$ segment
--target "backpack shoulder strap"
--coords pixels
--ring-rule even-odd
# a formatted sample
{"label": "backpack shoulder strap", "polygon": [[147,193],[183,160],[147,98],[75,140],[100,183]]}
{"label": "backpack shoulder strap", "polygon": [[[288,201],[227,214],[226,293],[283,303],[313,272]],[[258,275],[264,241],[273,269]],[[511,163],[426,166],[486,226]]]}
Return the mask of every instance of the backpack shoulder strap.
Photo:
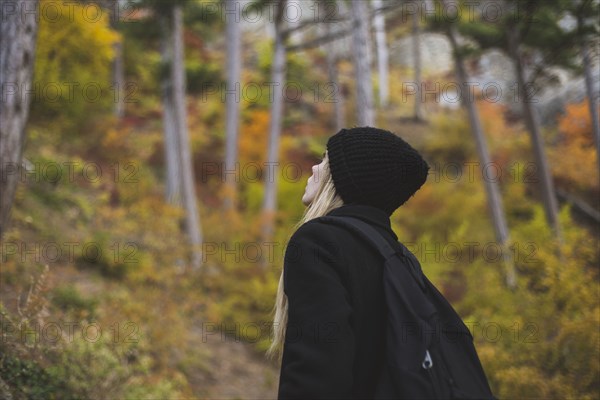
{"label": "backpack shoulder strap", "polygon": [[426,284],[423,278],[423,273],[420,265],[413,255],[403,244],[398,241],[395,250],[377,230],[367,223],[358,218],[347,216],[325,216],[319,218],[319,221],[330,223],[342,226],[354,232],[365,240],[373,247],[375,247],[384,258],[385,261],[394,256],[400,255],[408,261],[409,271],[420,287],[422,291],[426,291]]}
{"label": "backpack shoulder strap", "polygon": [[[430,332],[435,332],[435,319],[438,313],[436,309],[426,296],[425,291],[419,288],[420,283],[416,276],[424,279],[417,259],[413,263],[406,248],[400,245],[395,250],[382,235],[374,228],[367,223],[357,218],[346,216],[326,216],[318,218],[320,221],[344,227],[353,232],[377,249],[384,257],[385,261],[383,286],[388,309],[390,323],[388,327],[388,345],[391,346],[389,356],[393,365],[401,365],[407,368],[420,367],[426,349],[428,349],[433,339],[431,335],[423,334],[423,328]],[[412,326],[419,326],[421,331],[417,342],[407,337],[407,329]],[[419,268],[418,274],[413,270],[415,266]]]}
{"label": "backpack shoulder strap", "polygon": [[357,218],[346,216],[326,216],[318,218],[321,221],[343,226],[356,233],[363,238],[379,251],[383,255],[386,260],[390,257],[395,255],[398,251],[390,246],[386,240],[378,240],[381,236],[376,230],[367,223]]}

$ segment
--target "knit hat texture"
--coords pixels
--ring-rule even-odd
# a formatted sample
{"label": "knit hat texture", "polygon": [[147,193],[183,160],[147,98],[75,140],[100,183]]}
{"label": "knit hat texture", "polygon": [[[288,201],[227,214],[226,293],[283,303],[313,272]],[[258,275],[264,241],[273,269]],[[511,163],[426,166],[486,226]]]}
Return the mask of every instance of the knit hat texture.
{"label": "knit hat texture", "polygon": [[345,204],[359,204],[370,205],[381,209],[390,215],[416,193],[425,182],[430,167],[416,150],[401,138],[392,132],[372,127],[356,127],[348,129],[343,129],[328,139],[327,147],[330,170],[335,188]]}

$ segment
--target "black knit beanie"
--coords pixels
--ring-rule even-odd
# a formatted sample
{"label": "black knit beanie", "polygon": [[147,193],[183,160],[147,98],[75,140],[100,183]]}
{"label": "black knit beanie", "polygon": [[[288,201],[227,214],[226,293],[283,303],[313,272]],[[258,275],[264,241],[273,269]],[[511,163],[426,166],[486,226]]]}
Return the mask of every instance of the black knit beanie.
{"label": "black knit beanie", "polygon": [[374,206],[385,211],[389,215],[408,200],[425,182],[430,167],[417,151],[401,138],[395,134],[388,131],[372,127],[356,127],[349,129],[343,129],[328,139],[327,147],[330,170],[335,188],[345,204],[361,204]]}

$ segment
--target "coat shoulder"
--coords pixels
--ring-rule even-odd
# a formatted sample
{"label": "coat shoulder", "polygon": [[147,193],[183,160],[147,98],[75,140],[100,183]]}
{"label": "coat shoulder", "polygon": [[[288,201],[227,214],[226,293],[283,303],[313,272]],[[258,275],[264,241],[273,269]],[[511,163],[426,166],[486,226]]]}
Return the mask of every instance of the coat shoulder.
{"label": "coat shoulder", "polygon": [[320,218],[315,218],[303,224],[294,232],[290,238],[290,242],[301,242],[303,243],[312,242],[317,245],[325,245],[340,244],[341,246],[352,244],[356,239],[354,235],[343,227],[321,221]]}
{"label": "coat shoulder", "polygon": [[301,238],[309,236],[312,237],[320,237],[329,235],[337,233],[342,230],[340,227],[324,222],[319,218],[315,218],[308,221],[301,225],[292,236],[292,239],[297,238]]}
{"label": "coat shoulder", "polygon": [[304,247],[319,248],[325,248],[330,249],[333,247],[343,246],[343,244],[348,239],[344,239],[345,234],[350,234],[339,227],[320,221],[317,218],[309,221],[300,226],[291,236],[288,245]]}

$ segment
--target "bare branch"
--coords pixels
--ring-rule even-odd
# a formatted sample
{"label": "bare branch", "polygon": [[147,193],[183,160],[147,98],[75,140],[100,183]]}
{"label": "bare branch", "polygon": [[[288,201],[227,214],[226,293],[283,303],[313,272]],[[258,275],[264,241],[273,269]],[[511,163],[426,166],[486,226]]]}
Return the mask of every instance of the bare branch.
{"label": "bare branch", "polygon": [[350,28],[345,30],[341,30],[328,35],[322,36],[310,41],[301,44],[289,46],[286,47],[286,51],[290,52],[303,50],[320,46],[320,45],[345,37],[351,33]]}

